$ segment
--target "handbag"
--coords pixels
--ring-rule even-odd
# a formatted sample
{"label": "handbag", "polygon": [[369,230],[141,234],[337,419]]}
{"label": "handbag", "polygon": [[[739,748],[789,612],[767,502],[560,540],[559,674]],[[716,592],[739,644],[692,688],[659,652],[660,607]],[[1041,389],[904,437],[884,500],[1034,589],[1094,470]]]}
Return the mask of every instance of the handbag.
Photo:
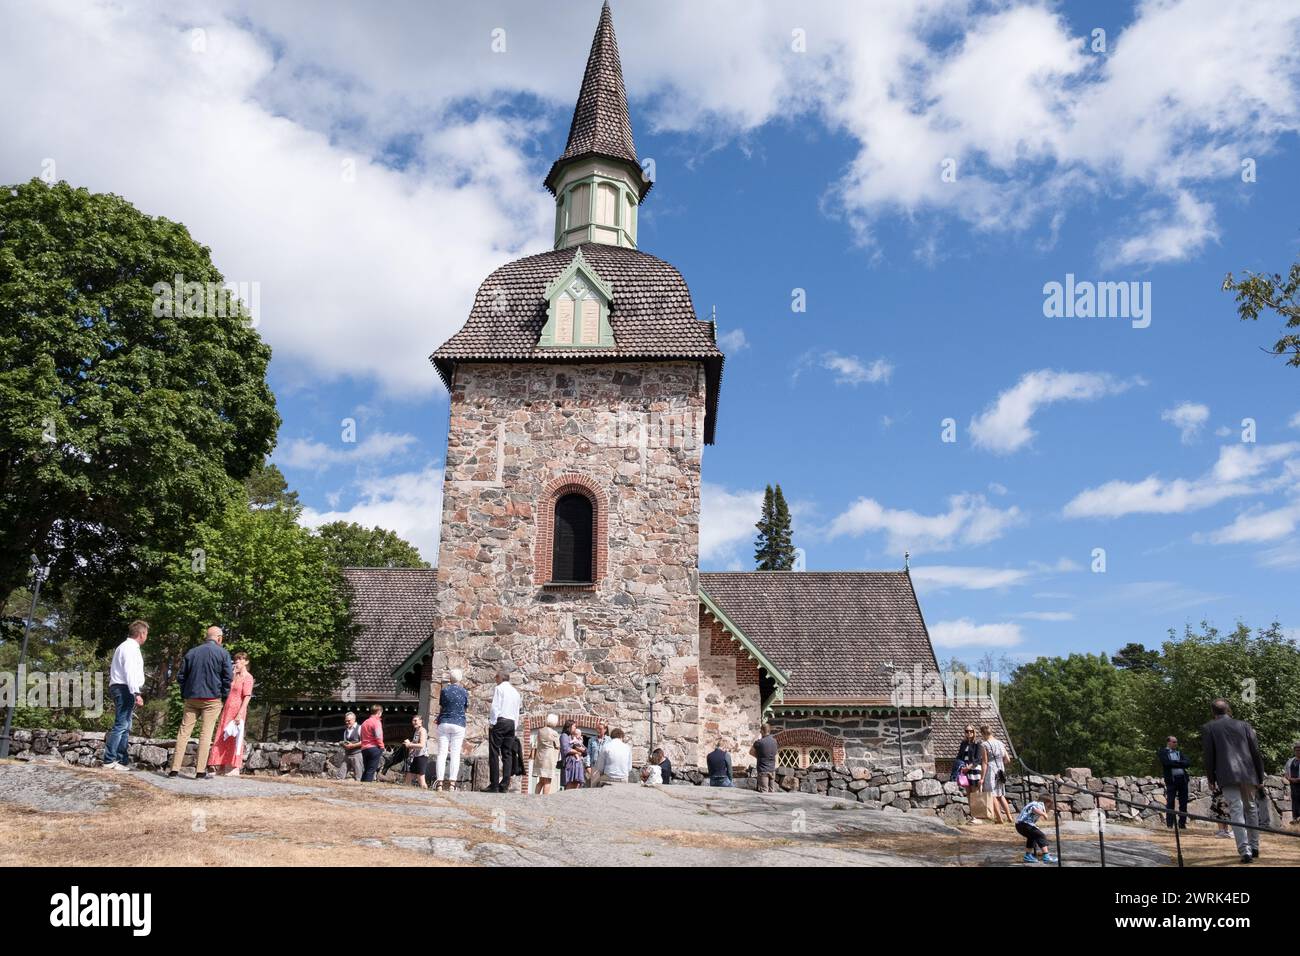
{"label": "handbag", "polygon": [[959,773],[957,781],[961,787],[967,787],[971,784],[969,778],[965,771]]}
{"label": "handbag", "polygon": [[999,769],[996,774],[995,780],[998,785],[1005,785],[1007,777],[1004,770]]}

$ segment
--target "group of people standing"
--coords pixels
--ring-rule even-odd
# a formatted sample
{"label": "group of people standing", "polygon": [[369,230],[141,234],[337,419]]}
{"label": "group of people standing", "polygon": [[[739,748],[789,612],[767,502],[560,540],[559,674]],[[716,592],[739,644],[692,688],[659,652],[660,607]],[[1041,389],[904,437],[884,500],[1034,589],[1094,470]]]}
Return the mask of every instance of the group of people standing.
{"label": "group of people standing", "polygon": [[[199,729],[195,766],[197,779],[204,780],[215,774],[238,774],[242,766],[247,715],[255,681],[248,667],[249,655],[240,651],[232,657],[224,647],[224,633],[219,626],[208,627],[203,643],[187,651],[176,677],[183,700],[183,713],[168,776],[178,777],[197,722]],[[149,623],[138,619],[128,626],[128,636],[115,650],[110,668],[110,693],[115,705],[114,724],[105,741],[104,768],[120,771],[128,770],[129,736],[134,709],[143,706],[144,669],[141,648],[148,638]]]}
{"label": "group of people standing", "polygon": [[993,735],[991,725],[983,724],[978,729],[973,725],[965,725],[963,738],[952,766],[951,778],[961,786],[970,802],[972,817],[978,819],[985,816],[976,809],[981,802],[991,814],[992,821],[996,824],[1017,822],[1012,813],[1005,790],[1007,780],[1006,767],[1009,752],[1005,744]]}

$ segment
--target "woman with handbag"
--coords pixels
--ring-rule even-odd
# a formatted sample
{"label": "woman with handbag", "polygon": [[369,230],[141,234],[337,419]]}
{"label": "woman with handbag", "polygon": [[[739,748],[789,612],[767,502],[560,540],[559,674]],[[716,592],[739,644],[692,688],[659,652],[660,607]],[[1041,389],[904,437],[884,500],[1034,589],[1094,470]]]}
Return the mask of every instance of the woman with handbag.
{"label": "woman with handbag", "polygon": [[1013,822],[1013,816],[1005,794],[1006,775],[1005,771],[1006,747],[1001,741],[993,737],[990,725],[985,724],[980,726],[980,733],[983,739],[982,748],[983,753],[982,770],[983,781],[982,786],[983,792],[992,810],[992,818],[995,825],[1004,822],[1009,824]]}

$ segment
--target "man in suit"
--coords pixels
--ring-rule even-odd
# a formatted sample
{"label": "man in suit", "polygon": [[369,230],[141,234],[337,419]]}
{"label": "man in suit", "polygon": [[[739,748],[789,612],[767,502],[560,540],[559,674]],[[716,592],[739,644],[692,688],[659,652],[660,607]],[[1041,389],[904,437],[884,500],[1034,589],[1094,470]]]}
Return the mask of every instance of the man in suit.
{"label": "man in suit", "polygon": [[1165,747],[1160,749],[1158,755],[1162,766],[1166,793],[1166,828],[1172,828],[1175,823],[1174,806],[1177,797],[1180,813],[1177,826],[1185,829],[1187,825],[1188,787],[1188,777],[1187,770],[1189,763],[1179,751],[1177,738],[1171,735],[1167,739]]}
{"label": "man in suit", "polygon": [[1259,856],[1259,831],[1245,826],[1259,826],[1258,793],[1264,777],[1264,767],[1255,732],[1247,722],[1233,718],[1227,701],[1219,697],[1212,704],[1213,719],[1201,728],[1204,750],[1205,773],[1211,786],[1222,790],[1242,863],[1250,863]]}

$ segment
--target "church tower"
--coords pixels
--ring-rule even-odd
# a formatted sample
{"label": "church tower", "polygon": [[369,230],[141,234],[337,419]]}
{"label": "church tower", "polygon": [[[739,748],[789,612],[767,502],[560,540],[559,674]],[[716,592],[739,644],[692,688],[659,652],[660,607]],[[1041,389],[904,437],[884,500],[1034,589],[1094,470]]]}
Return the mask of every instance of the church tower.
{"label": "church tower", "polygon": [[467,743],[482,750],[495,670],[506,667],[524,697],[519,733],[528,755],[535,730],[551,711],[590,729],[601,719],[627,732],[639,765],[650,741],[648,691],[654,690],[654,742],[682,766],[696,766],[699,746],[697,573],[703,445],[713,442],[723,358],[711,323],[697,318],[687,286],[676,268],[639,250],[637,213],[650,188],[636,153],[609,4],[602,8],[564,151],[543,180],[556,202],[554,249],[505,264],[482,281],[465,325],[431,356],[451,395],[434,629],[431,639],[407,661],[431,678],[433,696],[446,668],[463,667],[473,700]]}

